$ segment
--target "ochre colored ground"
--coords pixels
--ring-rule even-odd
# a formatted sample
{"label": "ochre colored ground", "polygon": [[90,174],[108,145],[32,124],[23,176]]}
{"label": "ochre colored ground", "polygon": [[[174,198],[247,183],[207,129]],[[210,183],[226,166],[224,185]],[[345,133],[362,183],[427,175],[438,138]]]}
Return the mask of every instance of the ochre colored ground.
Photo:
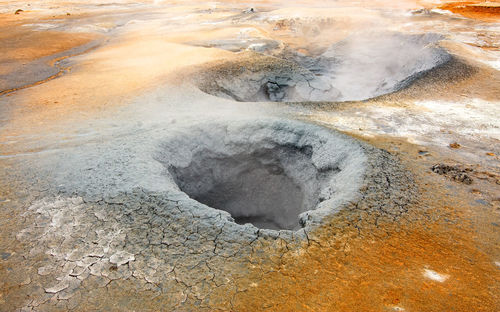
{"label": "ochre colored ground", "polygon": [[[84,44],[96,39],[97,35],[85,33],[73,34],[55,31],[32,31],[29,27],[21,26],[23,21],[22,18],[12,14],[0,14],[0,40],[2,47],[2,52],[0,55],[0,75],[6,75],[16,68],[4,66],[7,63],[17,62],[21,65],[43,57],[59,53]],[[35,19],[30,22],[38,21]]]}
{"label": "ochre colored ground", "polygon": [[[367,215],[364,222],[353,221],[349,231],[338,233],[327,225],[317,235],[322,238],[319,242],[323,248],[314,243],[301,254],[282,258],[278,273],[258,274],[263,281],[237,296],[236,311],[256,311],[268,306],[271,311],[498,311],[500,307],[500,276],[487,247],[497,245],[498,225],[492,225],[487,217],[491,212],[498,213],[500,206],[486,208],[480,205],[471,205],[475,197],[467,187],[438,178],[427,169],[432,160],[416,158],[418,149],[414,146],[401,142],[394,144],[395,140],[375,139],[370,142],[386,148],[397,145],[407,163],[416,175],[421,191],[421,202],[414,206],[407,220],[401,220],[397,223],[380,221],[375,226]],[[448,277],[444,282],[435,281],[424,276],[426,268]],[[479,232],[487,232],[488,239],[478,236]],[[333,228],[336,222],[346,222],[340,216],[338,220],[332,220]],[[453,184],[457,191],[446,191]],[[421,215],[418,219],[410,220],[417,215]]]}
{"label": "ochre colored ground", "polygon": [[491,22],[498,22],[500,19],[500,1],[465,1],[463,2],[453,2],[447,3],[438,7],[441,9],[450,11],[464,16],[470,18],[478,19]]}

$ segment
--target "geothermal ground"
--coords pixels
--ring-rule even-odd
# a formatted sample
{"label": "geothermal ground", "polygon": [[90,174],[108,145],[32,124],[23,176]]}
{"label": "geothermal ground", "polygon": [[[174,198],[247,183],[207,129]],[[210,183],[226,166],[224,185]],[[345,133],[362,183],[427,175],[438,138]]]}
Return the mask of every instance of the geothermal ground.
{"label": "geothermal ground", "polygon": [[500,311],[500,2],[496,1],[278,1],[48,1],[0,1],[0,311]]}

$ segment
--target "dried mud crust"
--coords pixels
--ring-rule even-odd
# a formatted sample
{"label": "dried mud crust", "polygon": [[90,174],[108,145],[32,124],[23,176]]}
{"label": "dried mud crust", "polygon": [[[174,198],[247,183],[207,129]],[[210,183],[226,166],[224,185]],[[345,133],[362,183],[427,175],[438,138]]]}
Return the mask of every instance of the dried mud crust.
{"label": "dried mud crust", "polygon": [[[316,241],[316,228],[330,222],[326,217],[322,223],[313,223],[297,231],[282,231],[260,230],[253,226],[235,224],[224,212],[209,208],[201,204],[195,207],[192,200],[167,192],[151,192],[138,188],[113,197],[79,196],[47,198],[35,202],[25,214],[28,226],[16,236],[22,244],[34,246],[24,256],[35,270],[23,287],[28,299],[17,307],[38,310],[79,310],[83,305],[87,308],[103,308],[107,305],[129,309],[152,309],[160,307],[164,310],[197,308],[231,310],[233,297],[259,281],[257,277],[247,278],[250,271],[261,270],[262,274],[274,271],[285,254],[299,254]],[[352,220],[360,220],[368,214],[375,224],[379,220],[394,222],[406,215],[408,209],[417,197],[417,190],[411,174],[388,152],[360,143],[367,158],[367,167],[360,190],[361,198],[342,207],[334,225],[337,230],[352,225]],[[121,292],[120,300],[105,298],[111,290]],[[144,297],[152,300],[145,303]]]}
{"label": "dried mud crust", "polygon": [[[291,100],[295,98],[305,101],[311,88],[310,83],[315,77],[312,73],[293,62],[280,59],[275,57],[256,54],[246,52],[236,62],[228,61],[218,64],[208,64],[200,73],[196,75],[195,83],[203,92],[217,96],[238,101],[282,101]],[[304,92],[292,95],[286,93],[288,89],[293,88],[299,83]]]}

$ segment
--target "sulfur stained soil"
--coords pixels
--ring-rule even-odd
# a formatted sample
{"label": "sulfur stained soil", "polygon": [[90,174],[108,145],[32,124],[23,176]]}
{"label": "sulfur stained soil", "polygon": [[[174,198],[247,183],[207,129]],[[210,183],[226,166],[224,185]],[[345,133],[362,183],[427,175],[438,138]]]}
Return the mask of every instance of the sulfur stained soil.
{"label": "sulfur stained soil", "polygon": [[465,17],[470,18],[482,20],[490,22],[497,22],[500,17],[500,2],[496,1],[465,1],[461,2],[448,2],[438,8],[450,11],[461,15]]}
{"label": "sulfur stained soil", "polygon": [[[310,234],[310,240],[299,249],[289,253],[285,242],[256,247],[266,253],[271,260],[262,264],[257,256],[246,275],[238,279],[235,288],[222,285],[215,290],[211,298],[212,308],[200,308],[190,304],[185,306],[185,310],[276,311],[495,311],[499,309],[499,297],[500,277],[494,259],[498,259],[498,224],[492,221],[491,215],[498,215],[500,207],[496,194],[498,173],[490,172],[490,179],[481,180],[474,174],[474,184],[470,186],[451,181],[430,171],[429,166],[446,158],[435,150],[429,150],[427,156],[420,155],[421,148],[399,139],[378,137],[367,140],[371,144],[386,149],[399,156],[407,167],[415,176],[420,193],[419,202],[409,208],[410,214],[396,220],[376,219],[369,215],[353,215],[341,213]],[[129,300],[131,307],[155,310],[165,300],[146,292],[139,295],[147,300],[141,301],[126,282],[115,283],[107,292],[117,300]],[[443,280],[433,280],[426,274],[426,270],[435,271]]]}
{"label": "sulfur stained soil", "polygon": [[62,59],[75,54],[71,50],[85,45],[92,41],[98,39],[97,35],[88,33],[76,34],[69,34],[65,32],[57,31],[50,31],[38,32],[30,30],[28,27],[23,27],[23,23],[33,22],[37,21],[34,19],[27,21],[17,15],[7,14],[1,14],[0,28],[1,32],[0,39],[2,43],[2,54],[0,57],[0,94],[5,94],[15,90],[44,82],[60,75],[60,69],[54,64]]}
{"label": "sulfur stained soil", "polygon": [[[346,221],[344,215],[333,219],[316,233],[319,239],[307,246],[302,253],[281,258],[275,271],[266,274],[259,272],[260,281],[236,297],[235,310],[248,311],[265,309],[287,311],[305,310],[320,311],[494,311],[499,309],[499,281],[498,268],[492,260],[497,256],[497,243],[498,225],[489,218],[490,214],[498,215],[500,207],[496,193],[497,187],[494,181],[480,182],[471,187],[444,179],[429,171],[429,167],[441,157],[432,150],[429,156],[418,156],[419,147],[395,139],[373,138],[370,143],[390,150],[397,146],[397,155],[404,159],[407,167],[416,175],[421,196],[418,204],[412,209],[413,213],[395,224],[389,220],[371,220],[369,216],[362,216],[354,220],[349,219],[349,227],[336,230],[338,224]],[[433,270],[447,277],[443,283],[425,277],[425,269]],[[485,195],[489,204],[478,204],[477,200]],[[480,196],[470,190],[476,188],[481,189]],[[268,294],[280,294],[278,299]]]}

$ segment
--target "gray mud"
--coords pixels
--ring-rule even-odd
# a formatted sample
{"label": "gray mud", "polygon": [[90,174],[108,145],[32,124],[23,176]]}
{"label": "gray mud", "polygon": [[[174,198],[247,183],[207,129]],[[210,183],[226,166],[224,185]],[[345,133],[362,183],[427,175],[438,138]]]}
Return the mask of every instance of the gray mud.
{"label": "gray mud", "polygon": [[364,100],[405,89],[424,74],[451,61],[452,56],[437,44],[444,37],[433,34],[413,35],[406,35],[398,33],[384,33],[374,35],[370,33],[354,35],[332,45],[320,54],[306,55],[287,47],[277,51],[274,49],[267,53],[243,52],[237,61],[227,61],[210,65],[203,69],[203,73],[196,73],[199,88],[203,91],[220,97],[249,102],[264,101],[287,102],[322,101],[351,101]]}
{"label": "gray mud", "polygon": [[[75,153],[67,153],[64,160],[71,163],[71,171],[54,163],[49,167],[62,171],[58,181],[66,181],[64,188],[45,190],[24,213],[25,227],[16,237],[20,243],[32,247],[21,256],[37,270],[30,276],[29,293],[24,307],[45,310],[56,306],[77,307],[82,298],[90,298],[92,290],[106,287],[111,281],[132,283],[139,294],[149,292],[168,298],[163,308],[170,309],[188,304],[210,307],[212,290],[222,286],[231,288],[246,271],[250,263],[261,264],[271,261],[261,247],[284,242],[288,245],[285,252],[291,252],[314,241],[314,229],[329,222],[330,218],[341,211],[349,219],[358,218],[360,214],[367,213],[374,217],[395,220],[404,216],[417,194],[412,177],[392,155],[334,131],[301,122],[271,119],[193,125],[172,131],[165,137],[158,137],[135,147],[143,153],[148,150],[153,154],[136,160],[130,147],[120,146],[120,157],[93,164],[99,170],[87,177],[88,162]],[[283,220],[271,216],[280,228],[287,227],[289,220],[301,220],[299,230],[260,229],[251,224],[255,215],[233,217],[226,211],[216,209],[221,200],[219,192],[213,208],[193,199],[183,192],[197,181],[194,169],[199,167],[204,177],[232,183],[231,177],[241,175],[240,165],[260,170],[256,174],[286,174],[290,186],[302,188],[302,197],[288,198],[296,203],[302,200],[301,211],[291,211],[291,218]],[[266,201],[244,202],[250,198],[242,196],[237,199],[247,209]],[[126,171],[140,171],[128,176],[116,165],[128,156]],[[148,182],[154,170],[166,183],[159,185]],[[123,182],[111,186],[109,175],[122,176]],[[326,189],[331,192],[318,203],[316,195]],[[296,192],[283,183],[283,197]],[[248,181],[254,186],[263,181],[250,175]],[[272,173],[261,173],[263,164]],[[134,183],[125,182],[132,176],[136,178]],[[88,145],[83,152],[92,155]],[[137,163],[152,162],[139,168]],[[249,223],[237,224],[238,218]],[[213,170],[203,166],[207,161]],[[219,185],[207,183],[214,189]],[[70,157],[79,157],[71,162]]]}
{"label": "gray mud", "polygon": [[165,165],[177,186],[191,197],[208,205],[229,212],[236,219],[253,219],[266,228],[283,229],[297,229],[305,225],[304,216],[316,216],[318,220],[327,214],[331,214],[341,205],[356,198],[359,185],[365,169],[366,156],[357,142],[336,132],[328,131],[320,127],[289,121],[254,121],[245,123],[232,122],[224,124],[209,124],[191,127],[178,134],[171,135],[163,144],[157,159]]}
{"label": "gray mud", "polygon": [[67,71],[65,58],[82,54],[98,47],[102,42],[102,40],[95,40],[86,44],[58,53],[41,58],[28,63],[25,65],[20,65],[17,61],[12,64],[17,69],[6,75],[0,75],[0,94],[6,93],[10,90],[22,89],[23,88],[53,77],[56,77],[63,74]]}

